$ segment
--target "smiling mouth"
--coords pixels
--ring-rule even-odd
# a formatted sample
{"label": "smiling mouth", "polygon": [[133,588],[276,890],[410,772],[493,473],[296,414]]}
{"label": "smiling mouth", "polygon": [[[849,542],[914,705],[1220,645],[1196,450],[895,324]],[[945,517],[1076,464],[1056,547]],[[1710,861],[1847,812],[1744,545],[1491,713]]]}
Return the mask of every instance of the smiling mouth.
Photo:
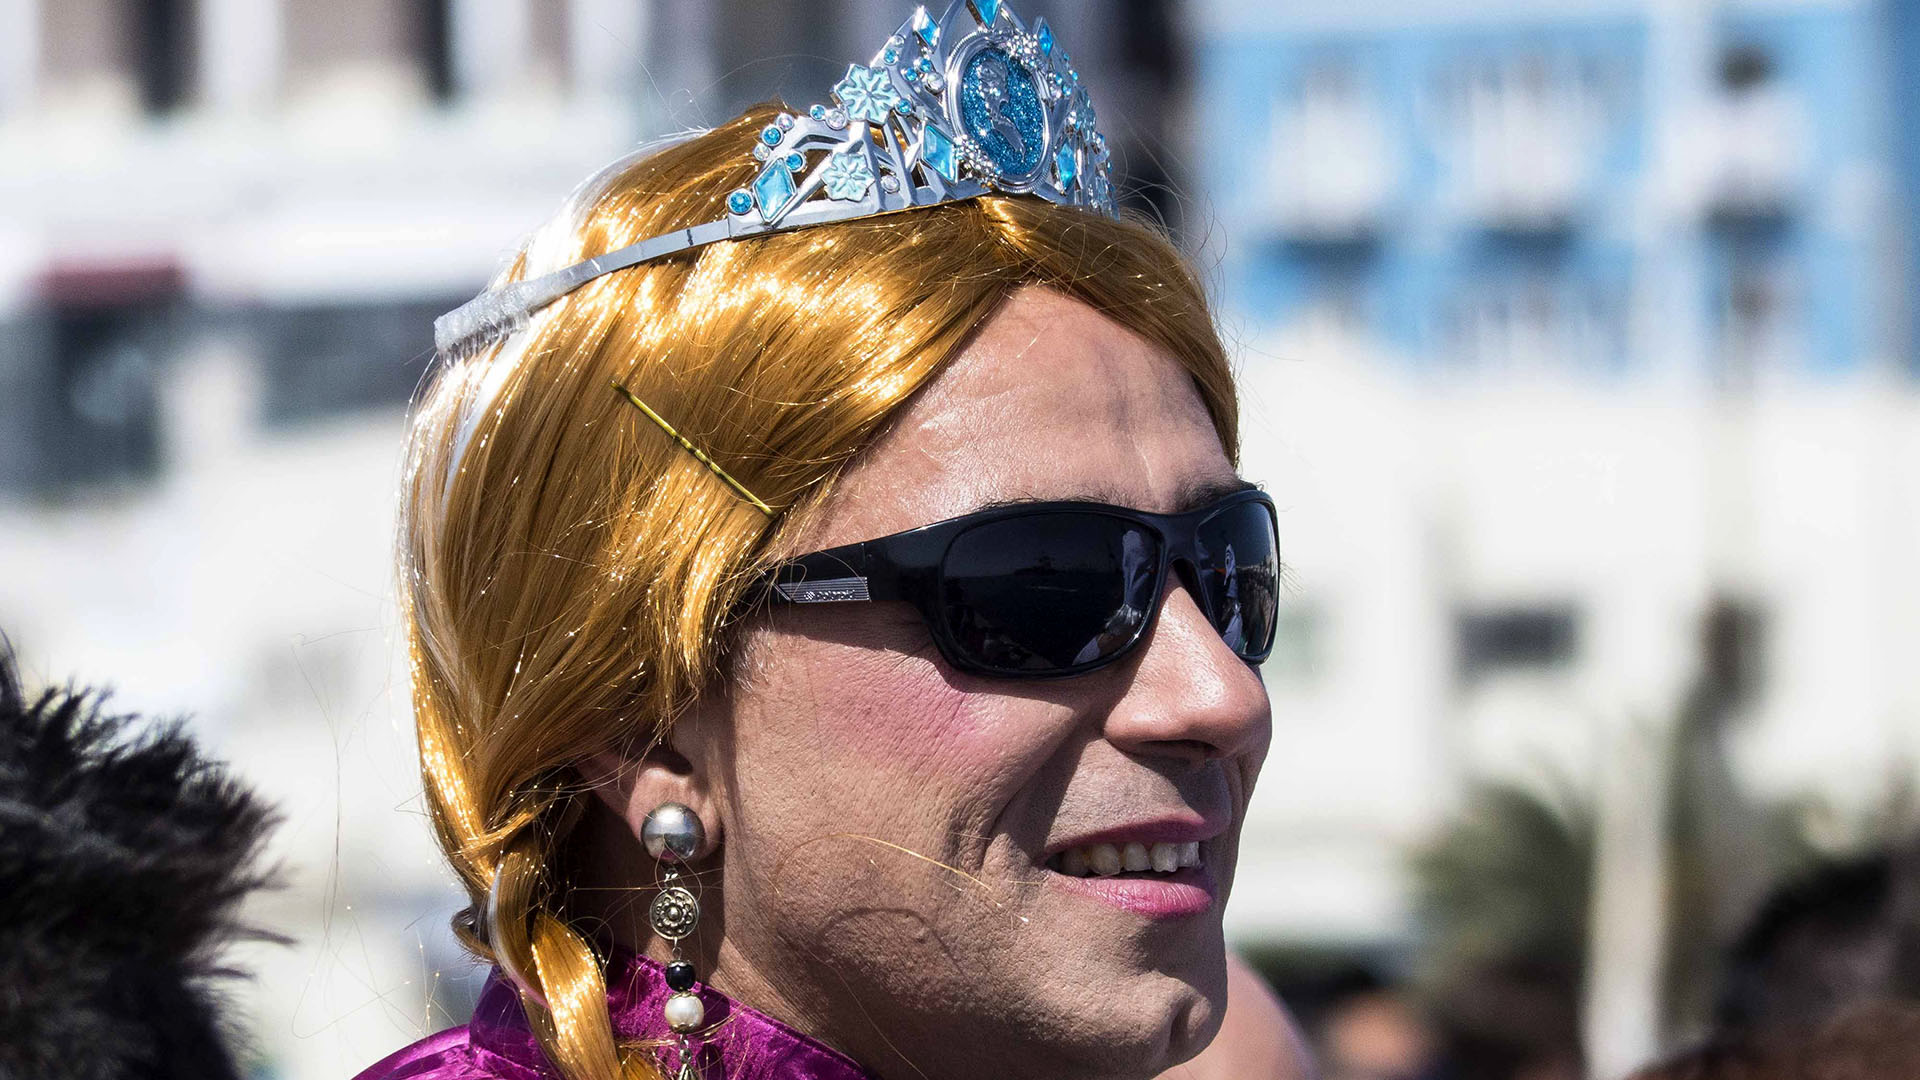
{"label": "smiling mouth", "polygon": [[1120,844],[1102,843],[1071,848],[1056,854],[1046,861],[1047,869],[1071,878],[1160,878],[1175,874],[1185,868],[1203,866],[1201,842],[1192,841],[1184,843],[1158,842],[1150,844],[1135,842]]}

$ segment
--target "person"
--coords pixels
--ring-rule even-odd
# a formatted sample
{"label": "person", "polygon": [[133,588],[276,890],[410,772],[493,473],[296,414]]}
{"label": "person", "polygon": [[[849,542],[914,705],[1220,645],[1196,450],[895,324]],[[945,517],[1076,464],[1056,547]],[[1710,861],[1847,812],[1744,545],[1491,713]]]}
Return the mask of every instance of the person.
{"label": "person", "polygon": [[1849,856],[1821,860],[1771,890],[1726,954],[1719,982],[1714,1022],[1722,1032],[1776,1031],[1795,1026],[1813,1028],[1868,1002],[1920,1002],[1920,850],[1911,840]]}
{"label": "person", "polygon": [[439,842],[472,901],[456,922],[467,945],[496,966],[468,1025],[434,1035],[371,1066],[362,1078],[1149,1078],[1196,1056],[1220,1028],[1229,986],[1222,927],[1249,798],[1271,737],[1259,666],[1271,645],[1280,570],[1274,505],[1237,474],[1235,385],[1202,288],[1163,234],[1114,213],[1110,159],[1084,84],[1050,29],[992,0],[960,0],[936,18],[921,10],[812,109],[763,108],[616,162],[528,242],[493,289],[435,324],[443,363],[415,410],[402,490],[401,584],[425,796]]}
{"label": "person", "polygon": [[1779,1029],[1739,1031],[1681,1052],[1633,1074],[1628,1080],[1909,1080],[1920,1073],[1920,1008],[1910,1003],[1884,1000],[1859,1003],[1839,1010],[1815,1022],[1797,1022]]}

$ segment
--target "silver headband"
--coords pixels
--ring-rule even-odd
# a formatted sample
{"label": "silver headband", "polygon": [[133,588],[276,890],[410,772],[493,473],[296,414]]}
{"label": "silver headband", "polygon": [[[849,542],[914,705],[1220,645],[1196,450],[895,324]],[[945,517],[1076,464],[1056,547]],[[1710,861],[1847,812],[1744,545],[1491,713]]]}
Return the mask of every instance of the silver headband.
{"label": "silver headband", "polygon": [[599,276],[712,243],[970,199],[991,192],[1029,195],[1117,217],[1111,186],[1111,158],[1088,94],[1044,18],[1027,27],[1002,0],[955,0],[938,20],[919,7],[867,65],[853,64],[832,90],[836,105],[814,105],[803,115],[781,114],[758,135],[751,152],[762,168],[748,185],[727,194],[728,217],[649,238],[549,274],[489,291],[435,321],[435,343],[443,354],[477,347],[510,332],[535,312]]}

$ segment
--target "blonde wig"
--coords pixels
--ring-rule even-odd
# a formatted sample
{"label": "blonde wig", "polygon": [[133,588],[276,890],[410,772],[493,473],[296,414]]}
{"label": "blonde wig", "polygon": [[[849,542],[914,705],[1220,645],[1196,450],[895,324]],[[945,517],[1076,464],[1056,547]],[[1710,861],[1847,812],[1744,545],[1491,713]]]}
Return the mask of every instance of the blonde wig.
{"label": "blonde wig", "polygon": [[[710,246],[598,278],[542,311],[506,339],[469,356],[449,357],[416,406],[403,490],[399,559],[425,797],[440,844],[480,913],[495,890],[492,925],[462,924],[469,948],[521,972],[531,987],[522,999],[547,1055],[570,1080],[658,1076],[647,1054],[615,1045],[601,960],[564,912],[565,883],[554,874],[578,784],[569,767],[591,753],[656,740],[694,698],[725,673],[728,613],[841,471],[1018,288],[1047,286],[1112,317],[1187,366],[1230,456],[1237,442],[1233,380],[1201,289],[1175,249],[1155,229],[1016,196],[983,199]],[[716,130],[619,163],[588,184],[564,213],[529,241],[499,283],[538,275],[658,233],[721,217],[726,194],[750,181],[757,164],[742,151],[778,111],[766,105]],[[771,517],[747,502],[614,390],[624,385],[777,511]]]}

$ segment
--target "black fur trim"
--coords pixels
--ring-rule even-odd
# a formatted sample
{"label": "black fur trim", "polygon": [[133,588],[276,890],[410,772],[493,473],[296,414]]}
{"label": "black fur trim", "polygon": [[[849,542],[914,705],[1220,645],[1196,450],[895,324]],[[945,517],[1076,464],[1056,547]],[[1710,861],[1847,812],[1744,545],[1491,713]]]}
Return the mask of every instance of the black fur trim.
{"label": "black fur trim", "polygon": [[189,1077],[223,1080],[240,1076],[229,1052],[216,989],[222,947],[237,936],[262,937],[235,924],[236,909],[247,894],[270,881],[258,862],[274,817],[266,802],[201,752],[178,722],[153,724],[103,712],[104,695],[82,689],[49,690],[30,699],[22,690],[10,650],[0,638],[0,1077],[100,1080]]}

